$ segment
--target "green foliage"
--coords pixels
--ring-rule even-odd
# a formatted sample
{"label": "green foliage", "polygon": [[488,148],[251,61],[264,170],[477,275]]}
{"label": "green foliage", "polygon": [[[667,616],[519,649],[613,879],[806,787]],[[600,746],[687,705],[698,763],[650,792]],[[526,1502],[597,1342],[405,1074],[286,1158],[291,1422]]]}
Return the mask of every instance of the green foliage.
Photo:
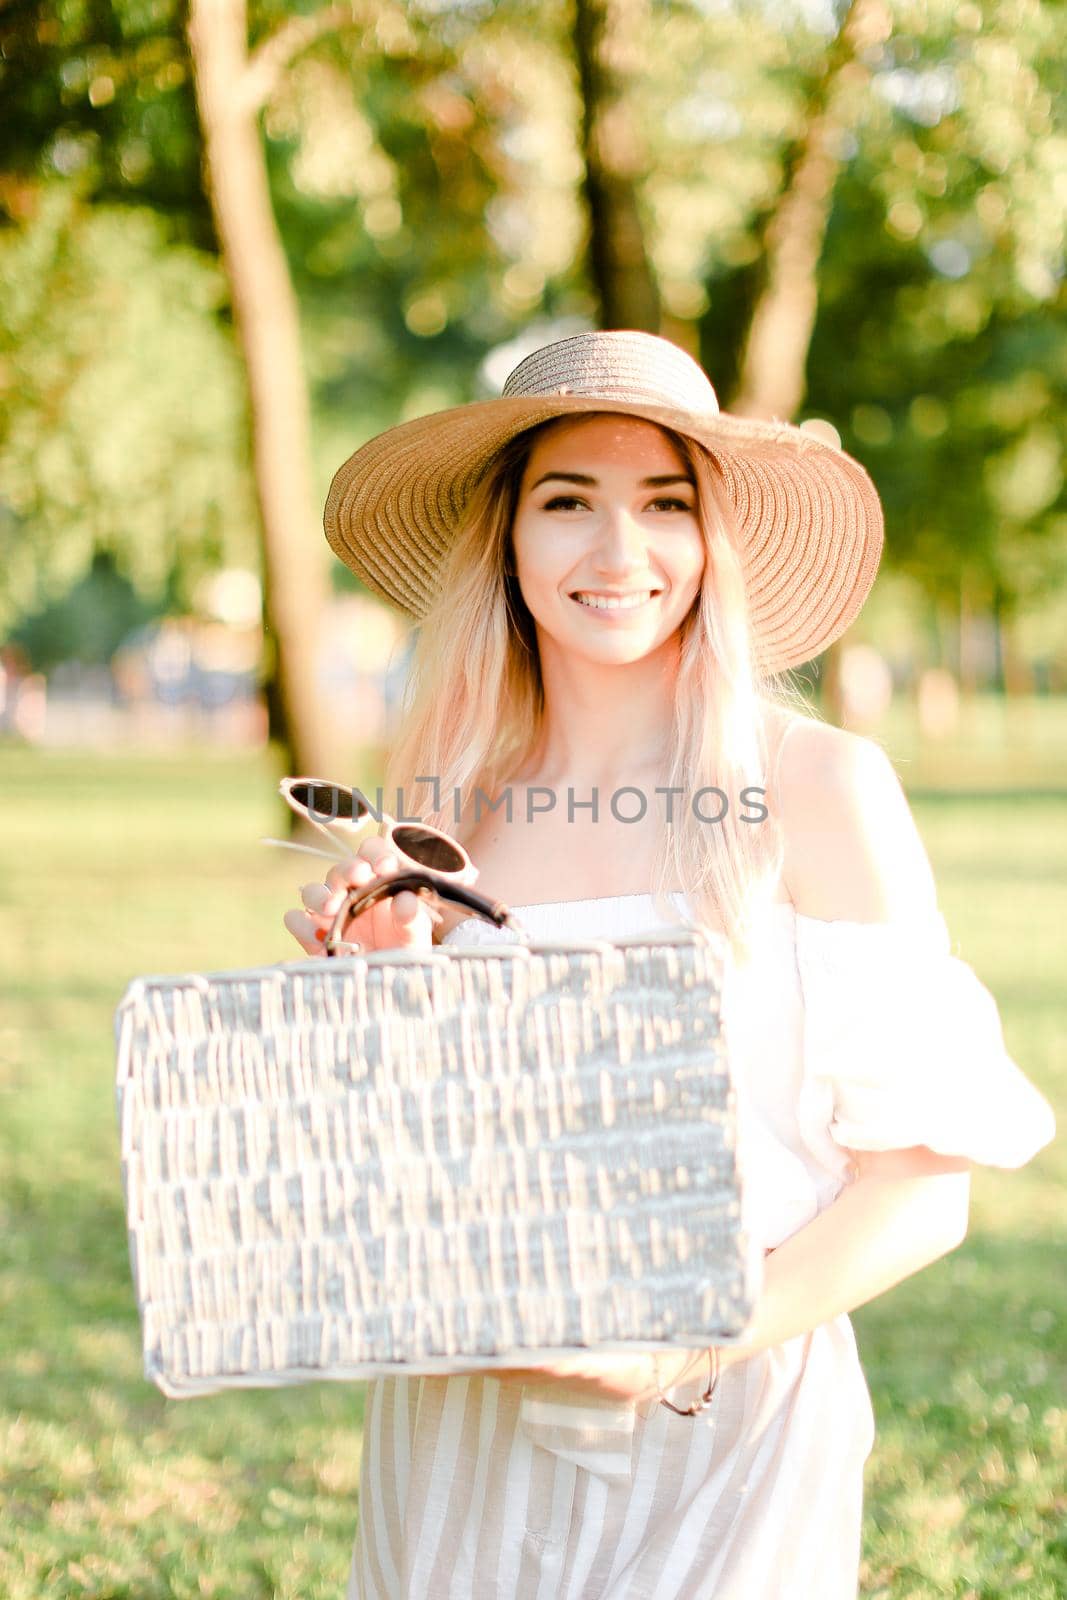
{"label": "green foliage", "polygon": [[1,199],[19,219],[35,184],[73,178],[95,203],[144,205],[165,214],[180,235],[206,249],[213,245],[209,206],[200,181],[198,131],[187,48],[182,31],[184,6],[177,0],[44,0],[39,4],[9,6],[0,15],[0,88],[7,113],[0,121],[0,170],[8,178]]}
{"label": "green foliage", "polygon": [[112,556],[98,550],[88,573],[65,595],[24,617],[10,633],[10,641],[24,651],[32,670],[47,673],[61,663],[75,661],[85,665],[107,665],[124,639],[154,616],[156,609],[144,601],[115,567]]}
{"label": "green foliage", "polygon": [[255,563],[254,514],[245,462],[247,449],[243,379],[232,343],[218,316],[225,292],[218,264],[190,247],[174,245],[162,220],[149,211],[85,206],[67,184],[42,187],[32,220],[0,236],[0,358],[4,380],[0,403],[0,489],[8,512],[0,529],[0,623],[10,621],[62,593],[86,571],[96,550],[113,553],[120,568],[147,598],[170,593],[185,600],[201,573],[227,562]]}
{"label": "green foliage", "polygon": [[[805,414],[829,417],[875,478],[889,513],[885,566],[909,574],[933,598],[959,594],[1017,613],[1067,589],[1067,510],[1063,471],[1067,338],[1062,271],[1067,153],[1057,95],[1065,38],[1062,8],[1037,0],[886,0],[890,29],[869,44],[840,105],[839,172],[823,258]],[[597,317],[585,269],[579,95],[570,42],[571,7],[523,0],[447,5],[374,0],[356,25],[325,33],[292,58],[271,89],[261,118],[275,207],[302,309],[319,487],[359,440],[404,417],[484,395],[482,358],[536,326]],[[26,339],[26,312],[4,312],[5,428],[22,439],[17,492],[0,491],[4,616],[34,601],[17,517],[54,492],[28,483],[53,462],[54,442],[31,463],[61,347],[72,353],[59,390],[75,390],[73,364],[98,360],[85,330],[111,323],[116,279],[146,308],[187,306],[187,389],[216,411],[211,441],[199,416],[180,426],[155,389],[178,365],[165,330],[181,319],[122,310],[116,329],[144,342],[123,369],[143,420],[137,433],[149,462],[169,455],[194,482],[141,519],[167,533],[143,540],[139,584],[161,582],[165,539],[179,573],[248,525],[247,443],[231,397],[225,289],[178,241],[213,250],[181,8],[174,0],[54,0],[0,17],[0,79],[13,111],[0,128],[0,205],[12,220],[0,248],[32,290],[50,250],[49,339],[38,328],[19,367],[9,353]],[[666,309],[694,339],[723,399],[731,394],[746,315],[759,285],[761,238],[820,93],[831,7],[657,0],[631,8],[632,35],[612,42],[631,85],[638,198]],[[132,553],[130,533],[101,518],[97,434],[68,428],[59,466],[70,533],[33,532],[34,557],[49,588],[67,587],[98,542]],[[249,7],[252,49],[316,6],[259,0]],[[60,216],[66,183],[75,183],[84,202]],[[77,266],[59,271],[58,237]]]}
{"label": "green foliage", "polygon": [[576,140],[579,111],[567,54],[564,9],[513,3],[448,8],[380,6],[376,30],[341,30],[292,63],[265,109],[263,120],[275,205],[304,314],[308,368],[319,419],[319,460],[337,466],[333,440],[340,428],[348,445],[398,417],[476,397],[475,371],[488,349],[510,338],[550,300],[562,310],[593,311],[585,286]]}
{"label": "green foliage", "polygon": [[963,576],[974,594],[1013,612],[1064,588],[1067,578],[1067,498],[1063,460],[1067,446],[1067,343],[1062,268],[1067,212],[1067,144],[1052,118],[1053,94],[1061,67],[1065,29],[1054,8],[1024,0],[1006,6],[902,3],[896,5],[897,32],[877,52],[874,83],[855,128],[856,151],[838,183],[833,218],[820,274],[820,313],[809,361],[809,410],[833,419],[850,449],[868,464],[886,503],[889,527],[888,564],[915,576],[931,594],[953,592]]}

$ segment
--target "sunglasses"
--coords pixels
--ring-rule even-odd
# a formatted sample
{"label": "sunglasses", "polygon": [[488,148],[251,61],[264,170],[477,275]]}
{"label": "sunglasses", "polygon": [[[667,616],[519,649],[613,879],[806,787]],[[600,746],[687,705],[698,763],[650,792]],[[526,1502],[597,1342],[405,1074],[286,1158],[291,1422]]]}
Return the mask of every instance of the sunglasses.
{"label": "sunglasses", "polygon": [[[504,903],[425,870],[415,869],[364,886],[349,888],[328,929],[323,930],[324,954],[328,957],[361,954],[362,944],[343,940],[343,932],[349,923],[378,901],[408,890],[432,902],[451,902],[498,928],[508,927],[515,930],[520,944],[528,944],[531,936]],[[393,952],[385,952],[387,959],[392,958]]]}
{"label": "sunglasses", "polygon": [[[423,869],[454,885],[472,885],[479,873],[466,850],[443,831],[420,822],[398,822],[383,811],[376,813],[357,789],[313,778],[287,776],[279,785],[279,792],[291,810],[325,836],[335,848],[331,853],[335,860],[351,853],[354,841],[374,822],[378,835],[389,843],[402,867]],[[291,848],[309,850],[306,846],[292,844]],[[263,841],[283,844],[287,841]],[[309,851],[321,855],[327,852]]]}

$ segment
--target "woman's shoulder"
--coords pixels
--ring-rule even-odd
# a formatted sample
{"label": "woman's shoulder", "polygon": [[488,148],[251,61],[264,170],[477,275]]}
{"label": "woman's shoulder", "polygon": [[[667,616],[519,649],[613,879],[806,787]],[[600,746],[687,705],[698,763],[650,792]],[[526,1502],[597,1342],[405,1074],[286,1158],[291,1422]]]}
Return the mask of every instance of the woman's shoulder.
{"label": "woman's shoulder", "polygon": [[766,723],[772,767],[777,756],[794,784],[810,780],[838,783],[843,776],[883,766],[895,775],[890,759],[882,746],[876,740],[836,726],[815,716],[776,707],[767,717]]}
{"label": "woman's shoulder", "polygon": [[885,922],[910,921],[937,910],[937,893],[931,865],[895,767],[883,747],[870,738],[799,714],[779,727],[779,758],[773,792],[784,835],[784,878],[792,900],[800,914],[828,921]]}

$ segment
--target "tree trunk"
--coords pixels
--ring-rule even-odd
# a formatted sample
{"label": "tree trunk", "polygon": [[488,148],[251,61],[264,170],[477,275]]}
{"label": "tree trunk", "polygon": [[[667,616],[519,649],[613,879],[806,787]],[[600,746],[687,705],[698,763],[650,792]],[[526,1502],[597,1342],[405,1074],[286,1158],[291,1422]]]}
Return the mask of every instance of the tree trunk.
{"label": "tree trunk", "polygon": [[1007,604],[1002,591],[998,585],[994,600],[994,611],[1000,669],[1000,686],[1009,700],[1031,695],[1035,692],[1035,676],[1032,666],[1018,642],[1018,620],[1013,607]]}
{"label": "tree trunk", "polygon": [[843,721],[845,705],[842,678],[842,660],[843,640],[838,640],[831,643],[819,656],[819,677],[821,705],[824,713],[834,724],[840,726]]}
{"label": "tree trunk", "polygon": [[969,700],[973,699],[979,686],[977,655],[975,645],[973,621],[975,615],[974,602],[976,593],[965,569],[960,576],[959,585],[958,640],[959,680],[961,695]]}
{"label": "tree trunk", "polygon": [[316,683],[316,649],[320,619],[329,595],[324,539],[315,514],[310,451],[310,422],[296,299],[271,204],[267,171],[255,109],[241,93],[248,65],[246,0],[190,0],[188,30],[203,141],[205,173],[248,379],[256,488],[262,529],[266,629],[274,651],[275,701],[282,722],[276,733],[286,750],[289,771],[329,777],[330,744]]}
{"label": "tree trunk", "polygon": [[626,79],[635,66],[634,23],[643,14],[646,0],[575,0],[574,43],[583,105],[582,136],[585,193],[589,223],[589,262],[603,328],[659,332],[661,315],[658,290],[646,250],[637,201],[636,182],[645,168],[637,132],[626,98]]}
{"label": "tree trunk", "polygon": [[[786,421],[794,420],[806,394],[806,368],[818,307],[818,272],[836,179],[844,159],[844,144],[857,94],[870,80],[870,69],[862,65],[857,54],[873,42],[888,37],[892,23],[883,0],[851,0],[837,37],[827,53],[824,69],[809,100],[803,133],[788,167],[785,184],[763,227],[760,284],[742,340],[736,389],[728,409],[739,415]],[[823,712],[838,724],[842,720],[841,665],[842,641],[836,641],[819,657]]]}
{"label": "tree trunk", "polygon": [[824,70],[809,101],[804,130],[790,165],[785,185],[762,230],[762,281],[742,343],[738,383],[728,409],[741,415],[786,421],[794,419],[806,393],[806,365],[818,307],[818,268],[831,207],[833,188],[840,169],[853,106],[870,79],[870,70],[859,58],[860,51],[889,36],[891,21],[884,0],[851,0],[839,33],[828,52]]}

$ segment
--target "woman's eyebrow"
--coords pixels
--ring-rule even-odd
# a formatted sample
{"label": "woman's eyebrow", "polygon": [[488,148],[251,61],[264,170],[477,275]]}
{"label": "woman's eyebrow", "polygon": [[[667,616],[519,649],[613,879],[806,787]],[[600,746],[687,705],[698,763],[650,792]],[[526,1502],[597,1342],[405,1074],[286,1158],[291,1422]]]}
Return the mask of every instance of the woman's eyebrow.
{"label": "woman's eyebrow", "polygon": [[[585,485],[595,485],[598,481],[595,477],[583,474],[559,472],[550,472],[545,474],[531,486],[531,492],[545,482],[551,480],[558,480]],[[693,486],[693,480],[690,476],[681,474],[669,474],[648,477],[640,481],[640,487],[664,486],[674,484],[683,483]]]}

